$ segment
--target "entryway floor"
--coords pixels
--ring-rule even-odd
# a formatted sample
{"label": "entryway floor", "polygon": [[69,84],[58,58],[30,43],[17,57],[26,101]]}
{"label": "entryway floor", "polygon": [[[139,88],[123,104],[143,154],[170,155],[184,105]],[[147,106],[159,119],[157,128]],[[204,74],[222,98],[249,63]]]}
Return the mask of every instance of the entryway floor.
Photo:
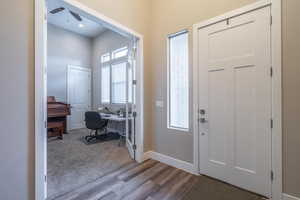
{"label": "entryway floor", "polygon": [[148,160],[140,164],[133,162],[128,163],[116,170],[103,176],[102,177],[66,194],[57,197],[55,200],[118,200],[122,199],[127,200],[199,200],[262,200],[264,198],[254,194],[204,176],[196,176],[183,171],[153,160]]}

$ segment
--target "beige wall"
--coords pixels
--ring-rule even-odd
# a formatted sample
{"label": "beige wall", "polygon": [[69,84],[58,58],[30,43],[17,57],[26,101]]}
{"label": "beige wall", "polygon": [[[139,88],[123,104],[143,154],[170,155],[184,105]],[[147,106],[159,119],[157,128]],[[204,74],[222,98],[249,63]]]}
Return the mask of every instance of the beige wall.
{"label": "beige wall", "polygon": [[[34,51],[33,47],[34,31],[33,26],[34,0],[11,0],[1,2],[0,11],[1,15],[0,22],[1,26],[0,37],[0,90],[1,94],[0,113],[0,199],[19,200],[34,200],[34,194],[34,81]],[[186,160],[191,162],[191,136],[186,136],[183,143],[171,143],[167,140],[178,142],[182,140],[181,136],[165,134],[164,124],[154,123],[164,119],[164,110],[154,110],[154,100],[159,99],[165,100],[166,59],[165,39],[167,34],[189,27],[194,23],[201,21],[255,1],[256,0],[232,0],[228,1],[220,0],[111,0],[79,0],[84,4],[97,10],[131,28],[145,35],[145,81],[146,142],[146,149],[152,149]],[[299,0],[287,0],[288,15],[284,18],[290,22],[285,23],[288,31],[285,35],[284,42],[284,68],[283,72],[284,102],[284,191],[299,196],[299,181],[299,147],[300,143],[298,127],[299,122],[299,103],[300,97],[297,93],[300,82],[297,76],[300,72],[297,65],[299,48],[298,38],[299,32],[298,18]],[[156,145],[151,145],[151,137]]]}
{"label": "beige wall", "polygon": [[[159,100],[164,101],[164,108],[153,107],[153,124],[154,130],[152,130],[153,134],[153,147],[155,151],[189,162],[193,162],[193,139],[192,130],[188,133],[171,130],[167,129],[167,66],[166,43],[167,35],[184,29],[188,29],[191,31],[192,25],[202,21],[256,1],[254,0],[232,0],[228,1],[220,0],[207,0],[203,1],[197,0],[152,0],[151,15],[152,19],[151,24],[151,66],[155,75],[152,80],[153,86],[153,94],[152,101]],[[192,106],[189,111],[192,115]],[[190,36],[192,42],[192,33]]]}
{"label": "beige wall", "polygon": [[284,0],[283,3],[283,128],[284,136],[283,140],[284,144],[284,151],[283,155],[284,161],[283,168],[284,166],[284,191],[289,194],[300,197],[300,155],[300,133],[299,129],[300,119],[300,88],[299,90],[300,82],[300,37],[300,24],[299,22],[300,0]]}
{"label": "beige wall", "polygon": [[0,133],[0,200],[30,200],[34,199],[34,120],[33,116],[34,112],[34,48],[34,39],[33,19],[34,9],[33,0],[12,0],[8,1],[1,1],[0,12],[0,25],[1,23],[0,35]]}

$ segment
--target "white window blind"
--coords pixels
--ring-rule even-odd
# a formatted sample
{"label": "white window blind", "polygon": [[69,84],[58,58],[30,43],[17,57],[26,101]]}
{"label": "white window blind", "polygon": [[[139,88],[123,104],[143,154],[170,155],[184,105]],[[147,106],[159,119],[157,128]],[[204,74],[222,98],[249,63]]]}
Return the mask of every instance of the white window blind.
{"label": "white window blind", "polygon": [[102,104],[106,104],[110,103],[110,66],[108,65],[101,67],[101,100]]}
{"label": "white window blind", "polygon": [[133,93],[132,95],[133,85],[133,81],[132,74],[133,76],[132,72],[133,74],[132,69],[132,67],[128,67],[128,102],[131,103],[132,103],[132,97]]}
{"label": "white window blind", "polygon": [[118,64],[114,64],[111,66],[112,74],[112,103],[118,104],[122,104],[126,103],[126,70],[127,62],[123,62]]}
{"label": "white window blind", "polygon": [[168,90],[169,95],[168,102],[168,128],[182,129],[187,130],[189,127],[189,74],[188,51],[188,32],[183,32],[169,37],[169,58],[168,77],[169,75]]}

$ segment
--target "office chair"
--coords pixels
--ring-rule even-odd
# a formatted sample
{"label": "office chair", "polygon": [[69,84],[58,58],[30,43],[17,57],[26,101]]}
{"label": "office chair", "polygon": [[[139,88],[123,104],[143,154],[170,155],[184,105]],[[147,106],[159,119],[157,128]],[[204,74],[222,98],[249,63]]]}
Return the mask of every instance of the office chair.
{"label": "office chair", "polygon": [[[103,130],[105,135],[107,134],[107,130],[108,120],[104,119],[102,119],[100,114],[98,112],[94,112],[90,111],[85,113],[85,119],[86,129],[87,127],[90,131],[91,129],[90,135],[85,137],[85,139],[88,143],[89,142],[94,139],[101,139],[103,138],[103,134],[99,135],[98,131],[103,132]],[[94,130],[96,134],[92,135],[92,133]]]}

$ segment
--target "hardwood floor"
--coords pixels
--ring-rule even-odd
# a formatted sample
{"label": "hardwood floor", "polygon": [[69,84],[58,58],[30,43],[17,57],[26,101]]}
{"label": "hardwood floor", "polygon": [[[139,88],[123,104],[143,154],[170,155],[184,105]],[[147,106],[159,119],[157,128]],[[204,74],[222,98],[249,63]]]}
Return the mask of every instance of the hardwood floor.
{"label": "hardwood floor", "polygon": [[123,166],[117,170],[106,175],[80,188],[55,198],[55,200],[117,200],[121,199],[128,200],[136,200],[140,199],[155,200],[170,199],[168,200],[180,199],[193,185],[197,180],[197,177],[183,171],[153,160],[148,160],[141,164],[131,162]]}
{"label": "hardwood floor", "polygon": [[196,176],[153,160],[148,160],[140,164],[133,162],[129,162],[118,169],[101,177],[95,181],[89,183],[82,187],[55,198],[55,200],[137,200],[261,200],[265,198],[219,181],[205,176]]}

